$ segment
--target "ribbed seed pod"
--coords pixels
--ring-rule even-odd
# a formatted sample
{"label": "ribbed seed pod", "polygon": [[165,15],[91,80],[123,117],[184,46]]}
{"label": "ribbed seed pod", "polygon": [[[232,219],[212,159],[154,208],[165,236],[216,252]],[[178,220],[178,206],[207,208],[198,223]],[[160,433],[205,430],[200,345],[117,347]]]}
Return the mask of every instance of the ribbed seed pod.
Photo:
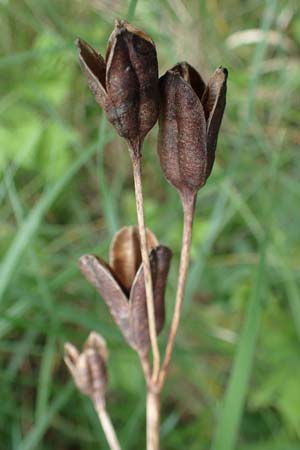
{"label": "ribbed seed pod", "polygon": [[87,43],[80,39],[76,40],[79,51],[79,58],[81,66],[87,78],[89,86],[97,101],[105,110],[109,121],[113,124],[120,136],[126,139],[135,153],[139,153],[141,145],[146,135],[154,125],[158,116],[158,66],[155,45],[151,38],[142,31],[137,29],[124,20],[116,20],[114,30],[109,39],[108,46],[105,59],[99,54]]}
{"label": "ribbed seed pod", "polygon": [[166,73],[159,81],[160,97],[160,109],[158,151],[162,169],[167,180],[185,197],[195,196],[197,192],[205,183],[211,172],[214,161],[218,134],[224,112],[226,100],[226,92],[227,70],[219,67],[206,85],[198,72],[187,63],[179,63]]}

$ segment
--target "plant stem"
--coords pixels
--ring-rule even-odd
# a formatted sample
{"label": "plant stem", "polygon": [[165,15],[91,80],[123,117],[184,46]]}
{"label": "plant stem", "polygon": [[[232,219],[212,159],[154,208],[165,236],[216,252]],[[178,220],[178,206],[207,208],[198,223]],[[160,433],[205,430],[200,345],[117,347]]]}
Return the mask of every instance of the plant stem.
{"label": "plant stem", "polygon": [[155,315],[154,304],[152,281],[148,249],[147,248],[146,232],[144,216],[143,198],[141,176],[141,156],[139,152],[134,152],[134,149],[129,149],[132,161],[136,204],[138,224],[139,228],[141,251],[144,273],[145,286],[147,303],[147,307],[149,331],[150,338],[153,357],[153,367],[152,378],[155,382],[158,378],[160,367],[160,357],[156,333]]}
{"label": "plant stem", "polygon": [[177,332],[180,320],[187,274],[189,264],[192,230],[193,221],[195,205],[196,195],[191,195],[186,197],[182,197],[182,202],[184,218],[183,232],[181,254],[179,270],[178,281],[175,305],[171,327],[168,340],[164,359],[159,378],[159,386],[163,386],[171,358]]}
{"label": "plant stem", "polygon": [[121,450],[121,447],[117,437],[115,431],[108,413],[103,404],[96,403],[95,406],[99,419],[108,443],[111,450]]}
{"label": "plant stem", "polygon": [[160,426],[160,393],[152,390],[148,388],[147,395],[147,450],[159,450],[159,438],[160,434],[159,430]]}
{"label": "plant stem", "polygon": [[139,355],[141,366],[143,370],[144,376],[147,386],[150,384],[151,380],[151,370],[149,360],[147,355],[143,354],[139,354]]}

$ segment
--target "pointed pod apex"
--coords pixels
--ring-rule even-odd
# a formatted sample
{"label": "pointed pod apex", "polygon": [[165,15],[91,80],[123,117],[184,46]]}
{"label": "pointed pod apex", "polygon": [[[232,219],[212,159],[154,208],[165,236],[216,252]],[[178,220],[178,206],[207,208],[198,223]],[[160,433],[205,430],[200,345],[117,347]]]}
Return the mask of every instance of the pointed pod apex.
{"label": "pointed pod apex", "polygon": [[79,52],[79,60],[81,68],[87,79],[88,85],[90,89],[94,95],[96,100],[101,106],[105,108],[107,96],[106,93],[106,80],[105,82],[106,66],[105,61],[101,55],[97,53],[95,49],[82,39],[77,38],[75,42],[78,48]]}
{"label": "pointed pod apex", "polygon": [[123,26],[128,23],[126,20],[122,19],[116,18],[114,22],[115,29],[121,28],[125,27]]}
{"label": "pointed pod apex", "polygon": [[213,75],[219,82],[223,82],[227,80],[228,74],[228,70],[222,66],[219,66],[216,70],[214,74]]}
{"label": "pointed pod apex", "polygon": [[84,346],[84,349],[91,349],[99,353],[105,362],[107,361],[108,357],[108,352],[106,342],[104,338],[99,334],[94,331],[92,331],[89,335],[87,340]]}
{"label": "pointed pod apex", "polygon": [[226,104],[228,70],[220,65],[216,70],[208,82],[207,86],[202,98],[202,103],[204,108],[207,125],[207,140],[208,160],[206,177],[209,177],[213,167],[214,162],[218,136]]}
{"label": "pointed pod apex", "polygon": [[80,49],[81,41],[79,37],[77,37],[74,42],[75,44],[78,48],[79,49]]}
{"label": "pointed pod apex", "polygon": [[225,76],[227,77],[228,75],[228,69],[224,67],[221,65],[220,65],[217,70],[218,71],[222,71]]}
{"label": "pointed pod apex", "polygon": [[184,61],[175,65],[171,70],[177,73],[188,83],[189,83],[197,95],[200,101],[205,90],[206,85],[203,79],[198,71],[192,66],[188,63]]}
{"label": "pointed pod apex", "polygon": [[65,361],[68,366],[75,366],[79,356],[79,353],[76,347],[72,344],[68,342],[64,344]]}

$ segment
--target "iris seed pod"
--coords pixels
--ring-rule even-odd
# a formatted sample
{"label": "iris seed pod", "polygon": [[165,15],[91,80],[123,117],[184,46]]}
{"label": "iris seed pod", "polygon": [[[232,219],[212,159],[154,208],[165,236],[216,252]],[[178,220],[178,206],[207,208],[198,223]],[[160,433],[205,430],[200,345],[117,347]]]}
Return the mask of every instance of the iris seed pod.
{"label": "iris seed pod", "polygon": [[97,101],[104,109],[110,122],[114,125],[119,135],[127,140],[131,148],[137,153],[146,135],[154,125],[158,117],[158,66],[156,50],[154,43],[150,37],[124,20],[116,20],[114,30],[109,39],[105,61],[86,41],[78,39],[76,43],[78,47],[80,64],[86,76],[89,86]]}
{"label": "iris seed pod", "polygon": [[160,106],[158,152],[162,169],[167,180],[180,192],[183,197],[195,196],[197,192],[205,183],[211,172],[214,161],[218,134],[224,112],[226,100],[226,92],[227,70],[219,66],[206,86],[199,73],[192,66],[184,62],[176,65],[159,80],[160,98]]}
{"label": "iris seed pod", "polygon": [[[83,255],[79,261],[80,270],[90,283],[96,287],[107,305],[113,318],[120,329],[129,345],[141,354],[146,354],[150,346],[145,286],[138,229],[136,226],[122,228],[113,239],[110,251],[110,265],[95,255]],[[162,330],[165,317],[164,296],[167,277],[172,254],[169,248],[158,244],[157,239],[151,231],[147,229],[147,240],[149,253],[154,295],[154,304],[157,334]]]}
{"label": "iris seed pod", "polygon": [[106,365],[108,354],[105,340],[98,334],[94,332],[91,332],[85,344],[82,352],[80,353],[75,346],[70,343],[66,343],[64,347],[65,351],[64,360],[71,374],[78,389],[83,393],[91,398],[95,404],[105,406],[105,397],[107,382],[107,372]]}

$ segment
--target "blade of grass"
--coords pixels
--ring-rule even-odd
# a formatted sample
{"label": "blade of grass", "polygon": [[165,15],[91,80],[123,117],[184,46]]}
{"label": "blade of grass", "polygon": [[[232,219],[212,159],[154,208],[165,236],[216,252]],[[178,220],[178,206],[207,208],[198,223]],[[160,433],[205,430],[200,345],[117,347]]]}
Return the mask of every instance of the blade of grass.
{"label": "blade of grass", "polygon": [[127,421],[126,424],[120,434],[120,438],[123,443],[124,447],[129,450],[136,448],[137,444],[138,432],[143,426],[143,422],[145,419],[145,401],[142,395],[140,399],[137,404],[137,405]]}
{"label": "blade of grass", "polygon": [[[30,246],[29,251],[30,258],[33,266],[36,281],[39,292],[44,303],[45,308],[50,317],[54,319],[56,314],[53,314],[54,299],[53,299],[46,283],[44,279],[40,276],[39,271],[40,266],[35,253],[33,246]],[[20,228],[23,222],[24,218],[24,213],[23,208],[16,189],[14,182],[11,167],[5,172],[4,181],[13,212],[19,228]]]}
{"label": "blade of grass", "polygon": [[17,450],[31,450],[36,449],[44,434],[47,430],[53,418],[62,408],[69,400],[75,389],[73,383],[70,381],[67,385],[62,388],[60,392],[55,398],[44,415],[40,417],[17,448]]}
{"label": "blade of grass", "polygon": [[0,58],[0,68],[6,68],[11,65],[17,65],[26,63],[32,60],[34,60],[47,57],[47,56],[64,52],[69,49],[72,50],[74,45],[72,41],[58,46],[52,46],[48,48],[42,49],[32,49]]}
{"label": "blade of grass", "polygon": [[129,6],[128,8],[127,19],[130,23],[133,19],[135,14],[136,7],[138,2],[138,0],[130,0]]}
{"label": "blade of grass", "polygon": [[[242,149],[244,149],[247,144],[247,135],[249,127],[249,123],[252,124],[256,119],[254,116],[254,112],[255,102],[257,98],[257,91],[262,73],[262,67],[265,60],[268,47],[268,42],[265,40],[261,40],[256,47],[250,67],[251,73],[249,82],[248,91],[243,108],[243,114],[241,114],[240,122],[238,125],[240,131],[235,143],[236,151],[232,152],[232,156],[228,162],[226,171],[228,178],[235,179],[235,175],[238,169],[240,160],[242,156]],[[262,32],[266,32],[271,29],[273,22],[276,17],[277,5],[277,0],[266,0],[260,28]]]}
{"label": "blade of grass", "polygon": [[12,243],[3,260],[0,278],[0,304],[1,301],[19,260],[23,252],[27,247],[32,237],[37,230],[46,212],[66,185],[95,152],[97,148],[97,145],[93,144],[77,158],[66,173],[49,188],[41,196],[38,202],[25,219],[18,231]]}
{"label": "blade of grass", "polygon": [[99,130],[98,145],[97,157],[98,179],[99,187],[101,198],[101,203],[103,214],[105,218],[105,222],[107,226],[111,239],[119,228],[117,214],[117,206],[115,200],[115,196],[111,192],[108,185],[106,178],[104,167],[104,143],[106,131],[107,122],[106,118],[104,114],[102,114],[100,126]]}
{"label": "blade of grass", "polygon": [[256,342],[260,323],[261,311],[261,303],[263,295],[263,290],[265,286],[266,263],[265,259],[266,247],[266,241],[265,239],[261,247],[259,264],[257,269],[254,293],[247,310],[246,319],[239,342],[237,352],[225,397],[220,419],[212,446],[212,450],[234,450],[244,403],[252,368]]}
{"label": "blade of grass", "polygon": [[22,341],[18,342],[18,345],[16,349],[15,353],[11,353],[10,362],[7,368],[5,375],[8,379],[13,379],[22,365],[24,361],[28,356],[37,337],[37,333],[36,330],[30,330],[23,336]]}
{"label": "blade of grass", "polygon": [[263,296],[267,286],[267,272],[266,253],[270,243],[272,218],[272,208],[274,192],[274,188],[279,162],[279,151],[270,155],[271,159],[269,173],[269,189],[266,194],[267,196],[266,200],[263,233],[259,250],[260,257],[256,272],[254,290],[246,312],[246,317],[241,334],[230,377],[223,401],[220,418],[212,444],[211,450],[234,450],[237,441],[240,423],[252,369],[261,318]]}
{"label": "blade of grass", "polygon": [[31,298],[26,298],[16,302],[14,305],[9,307],[5,312],[5,314],[1,314],[0,323],[0,338],[2,338],[7,334],[13,329],[16,328],[16,323],[24,316],[28,313],[34,305],[37,299]]}
{"label": "blade of grass", "polygon": [[296,281],[293,275],[289,269],[287,262],[286,262],[284,253],[281,249],[276,252],[277,248],[274,252],[277,259],[280,270],[280,274],[284,282],[287,296],[287,300],[288,300],[292,318],[294,322],[296,332],[299,340],[300,340],[300,302],[299,289]]}
{"label": "blade of grass", "polygon": [[55,338],[54,334],[50,334],[44,347],[40,366],[37,387],[35,414],[35,419],[37,423],[40,417],[43,417],[47,413],[49,397],[52,383],[52,372],[54,361],[57,356],[55,352]]}

